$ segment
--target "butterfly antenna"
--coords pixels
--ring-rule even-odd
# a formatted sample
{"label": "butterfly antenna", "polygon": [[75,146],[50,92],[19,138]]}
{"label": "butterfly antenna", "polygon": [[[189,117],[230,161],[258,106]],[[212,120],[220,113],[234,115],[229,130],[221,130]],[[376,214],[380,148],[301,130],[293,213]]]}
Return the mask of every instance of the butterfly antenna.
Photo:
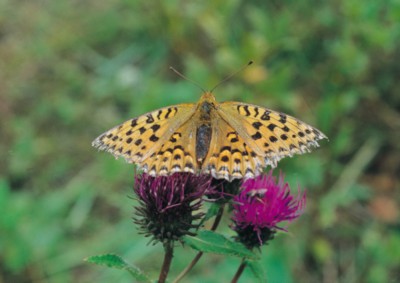
{"label": "butterfly antenna", "polygon": [[221,81],[215,86],[212,88],[210,92],[212,93],[216,88],[230,79],[234,76],[242,71],[250,65],[253,64],[253,61],[249,61],[246,65],[241,68],[225,78]]}
{"label": "butterfly antenna", "polygon": [[199,84],[192,80],[188,78],[174,68],[175,67],[170,66],[169,69],[173,71],[175,73],[180,77],[183,78],[183,79],[188,81],[200,88],[203,92],[206,92]]}

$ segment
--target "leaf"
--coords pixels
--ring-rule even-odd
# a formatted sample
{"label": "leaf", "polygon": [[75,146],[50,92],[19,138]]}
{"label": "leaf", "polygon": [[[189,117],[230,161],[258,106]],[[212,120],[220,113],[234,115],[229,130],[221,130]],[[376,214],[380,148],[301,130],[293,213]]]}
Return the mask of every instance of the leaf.
{"label": "leaf", "polygon": [[99,265],[103,265],[112,268],[127,270],[133,277],[139,281],[150,282],[152,281],[138,268],[138,267],[130,265],[119,256],[118,255],[110,254],[103,254],[105,255],[101,255],[91,256],[85,259],[85,261]]}
{"label": "leaf", "polygon": [[185,236],[183,240],[187,244],[194,249],[202,252],[219,254],[224,255],[235,256],[243,258],[247,258],[256,259],[258,258],[254,253],[241,244],[236,242],[231,241],[224,236],[220,234],[210,231],[200,231],[196,237],[189,236]]}
{"label": "leaf", "polygon": [[266,277],[266,275],[259,261],[250,260],[246,260],[246,264],[253,274],[259,283],[266,282],[267,282]]}

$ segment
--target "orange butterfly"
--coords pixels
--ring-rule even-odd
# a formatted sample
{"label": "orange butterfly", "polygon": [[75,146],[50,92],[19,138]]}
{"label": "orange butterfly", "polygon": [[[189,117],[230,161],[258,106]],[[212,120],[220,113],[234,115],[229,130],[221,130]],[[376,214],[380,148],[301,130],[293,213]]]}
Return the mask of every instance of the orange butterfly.
{"label": "orange butterfly", "polygon": [[94,140],[92,144],[96,148],[110,152],[116,157],[123,156],[128,162],[137,164],[143,171],[153,176],[165,176],[178,172],[186,172],[211,174],[214,178],[230,180],[255,177],[268,165],[275,167],[280,159],[288,156],[309,152],[311,148],[319,146],[317,141],[326,138],[322,132],[291,116],[258,106],[237,102],[228,102],[218,103],[211,92],[205,92],[197,103],[183,104],[162,108],[127,121],[104,133]]}

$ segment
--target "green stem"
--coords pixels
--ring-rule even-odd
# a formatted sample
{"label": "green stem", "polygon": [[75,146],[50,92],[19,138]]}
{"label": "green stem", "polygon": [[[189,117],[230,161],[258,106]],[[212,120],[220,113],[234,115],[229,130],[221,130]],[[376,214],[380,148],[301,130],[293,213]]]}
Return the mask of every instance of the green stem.
{"label": "green stem", "polygon": [[[203,252],[199,252],[192,261],[178,276],[173,282],[173,283],[177,283],[194,267],[203,255]],[[216,216],[213,224],[210,230],[214,232],[217,228],[222,218],[224,210],[224,205],[223,203],[220,207],[218,212]]]}
{"label": "green stem", "polygon": [[242,262],[237,271],[231,282],[232,283],[237,283],[246,266],[246,263],[244,259],[243,258]]}
{"label": "green stem", "polygon": [[173,243],[169,242],[167,242],[164,246],[165,253],[164,257],[164,261],[162,267],[159,277],[158,283],[165,283],[166,279],[168,275],[169,271],[173,256]]}
{"label": "green stem", "polygon": [[218,212],[216,216],[213,224],[210,230],[213,231],[215,231],[217,228],[218,227],[223,215],[224,209],[225,204],[222,204],[220,207]]}

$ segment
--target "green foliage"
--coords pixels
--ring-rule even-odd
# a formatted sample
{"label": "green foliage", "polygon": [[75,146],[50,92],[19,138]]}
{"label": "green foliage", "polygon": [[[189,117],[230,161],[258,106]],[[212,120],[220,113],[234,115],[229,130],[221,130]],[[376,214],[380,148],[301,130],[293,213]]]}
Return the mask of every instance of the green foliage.
{"label": "green foliage", "polygon": [[258,261],[246,260],[246,264],[249,269],[250,269],[257,281],[255,281],[261,283],[263,282],[267,282],[266,278],[267,278],[262,266]]}
{"label": "green foliage", "polygon": [[[289,235],[278,237],[264,248],[260,262],[270,282],[395,282],[399,277],[400,263],[399,202],[400,68],[400,3],[394,0],[262,1],[146,1],[121,0],[99,1],[0,1],[0,198],[0,282],[131,282],[131,276],[108,269],[104,271],[81,261],[89,255],[115,252],[146,270],[152,278],[159,272],[161,247],[149,247],[131,222],[132,204],[133,167],[104,153],[98,153],[89,145],[97,135],[123,121],[159,107],[198,100],[200,92],[195,86],[178,78],[167,69],[171,65],[206,88],[210,88],[227,75],[252,59],[256,63],[214,91],[218,100],[240,100],[286,112],[322,130],[330,139],[310,154],[282,160],[279,166],[294,187],[307,188],[308,201],[305,215],[289,228]],[[220,255],[208,255],[186,279],[191,282],[202,282],[199,273],[210,282],[226,282],[240,263],[235,259],[224,260]],[[194,256],[189,250],[182,250],[171,272],[179,272]],[[255,279],[246,269],[241,279],[245,282]],[[219,226],[228,230],[229,216]]]}
{"label": "green foliage", "polygon": [[85,259],[87,262],[92,263],[99,265],[104,265],[108,267],[113,268],[125,270],[129,272],[132,276],[132,277],[141,282],[151,282],[151,280],[137,267],[133,266],[129,264],[119,256],[112,254],[103,254],[105,255],[100,255],[88,257],[89,258]]}
{"label": "green foliage", "polygon": [[199,231],[196,237],[190,236],[184,236],[184,243],[188,245],[195,250],[207,253],[211,253],[229,256],[235,256],[243,258],[257,259],[257,256],[240,243],[232,241],[224,236],[220,234],[207,230],[202,230],[204,231]]}

